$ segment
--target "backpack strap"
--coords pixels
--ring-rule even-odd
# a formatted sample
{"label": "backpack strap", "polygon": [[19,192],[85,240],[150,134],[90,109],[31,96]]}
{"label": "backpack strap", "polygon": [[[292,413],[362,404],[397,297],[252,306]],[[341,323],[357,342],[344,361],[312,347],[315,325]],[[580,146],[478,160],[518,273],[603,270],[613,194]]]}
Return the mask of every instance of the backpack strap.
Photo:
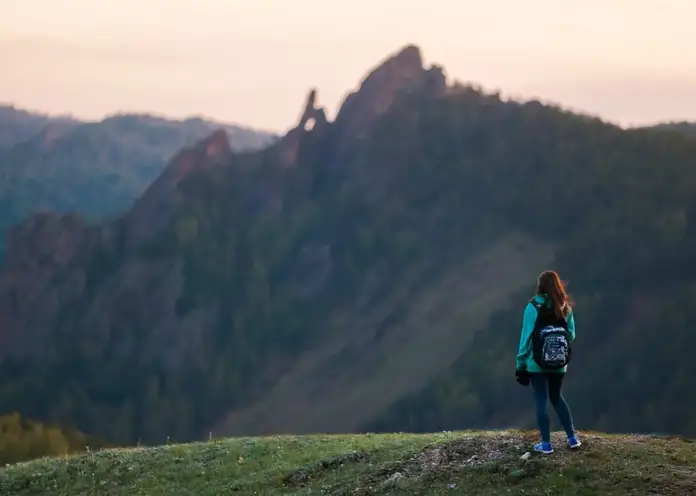
{"label": "backpack strap", "polygon": [[[542,312],[548,312],[553,310],[547,305],[548,302],[548,298],[544,303],[540,304],[535,300],[535,297],[532,297],[529,302],[530,303],[534,306],[537,311],[537,315],[539,316]],[[562,318],[567,322],[567,315]]]}
{"label": "backpack strap", "polygon": [[548,304],[548,299],[541,304],[536,301],[534,296],[528,301],[534,306],[537,311],[537,318],[543,315],[546,316],[549,312],[553,312],[552,308]]}

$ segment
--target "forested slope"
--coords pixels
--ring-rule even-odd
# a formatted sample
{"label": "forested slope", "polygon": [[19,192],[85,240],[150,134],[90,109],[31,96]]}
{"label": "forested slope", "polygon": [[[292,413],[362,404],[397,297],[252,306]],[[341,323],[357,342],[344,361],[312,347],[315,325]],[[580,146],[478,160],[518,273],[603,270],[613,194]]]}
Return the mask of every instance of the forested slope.
{"label": "forested slope", "polygon": [[513,366],[523,306],[531,295],[538,272],[551,267],[560,270],[577,302],[578,341],[568,391],[579,426],[694,433],[691,394],[694,365],[686,353],[695,342],[689,326],[695,292],[696,141],[678,133],[623,129],[535,102],[505,101],[476,87],[446,84],[440,67],[424,68],[418,48],[407,47],[371,71],[356,92],[348,96],[334,121],[328,121],[311,91],[302,119],[281,141],[259,152],[234,153],[220,132],[179,153],[128,213],[113,222],[91,227],[73,216],[46,215],[32,218],[12,231],[10,250],[0,282],[0,372],[9,379],[0,385],[0,409],[15,408],[35,418],[59,421],[111,440],[155,442],[201,438],[209,432],[250,434],[283,431],[428,430],[523,423],[529,419],[529,393],[514,382]]}

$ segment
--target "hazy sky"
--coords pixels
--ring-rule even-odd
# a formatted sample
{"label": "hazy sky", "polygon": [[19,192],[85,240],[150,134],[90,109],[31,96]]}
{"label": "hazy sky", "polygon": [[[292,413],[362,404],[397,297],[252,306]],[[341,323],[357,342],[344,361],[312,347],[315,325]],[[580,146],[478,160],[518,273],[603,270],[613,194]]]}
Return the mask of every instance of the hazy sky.
{"label": "hazy sky", "polygon": [[53,113],[70,113],[83,118],[98,118],[117,111],[138,111],[178,117],[194,114],[276,130],[288,129],[297,118],[309,87],[317,86],[319,100],[333,117],[340,101],[376,63],[409,42],[421,46],[426,62],[443,64],[450,78],[479,83],[488,89],[500,89],[506,95],[541,98],[628,125],[675,119],[696,120],[696,0],[163,0],[0,0],[0,101]]}

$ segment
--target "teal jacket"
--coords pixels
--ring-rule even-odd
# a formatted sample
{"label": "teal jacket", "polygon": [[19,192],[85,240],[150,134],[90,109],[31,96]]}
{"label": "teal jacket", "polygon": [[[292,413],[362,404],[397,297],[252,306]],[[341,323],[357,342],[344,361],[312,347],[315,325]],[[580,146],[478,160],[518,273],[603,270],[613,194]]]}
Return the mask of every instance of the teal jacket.
{"label": "teal jacket", "polygon": [[[519,346],[516,361],[516,369],[520,370],[526,367],[527,371],[533,373],[551,372],[558,373],[565,373],[567,370],[567,366],[557,370],[549,371],[543,369],[535,362],[533,358],[531,337],[537,315],[537,311],[533,304],[529,302],[526,307],[524,313]],[[575,323],[572,309],[567,317],[568,330],[570,334],[570,342],[573,342],[575,338]],[[538,304],[543,304],[546,302],[547,296],[538,294],[534,298]]]}

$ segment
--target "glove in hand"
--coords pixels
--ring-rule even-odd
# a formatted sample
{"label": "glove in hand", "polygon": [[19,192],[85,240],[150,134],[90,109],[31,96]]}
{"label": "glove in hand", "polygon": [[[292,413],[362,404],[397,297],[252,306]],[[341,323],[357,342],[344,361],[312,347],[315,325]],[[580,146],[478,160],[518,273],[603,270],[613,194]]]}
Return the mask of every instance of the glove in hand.
{"label": "glove in hand", "polygon": [[530,382],[530,378],[529,374],[526,369],[521,369],[523,370],[516,370],[516,379],[519,384],[523,386],[527,386]]}

